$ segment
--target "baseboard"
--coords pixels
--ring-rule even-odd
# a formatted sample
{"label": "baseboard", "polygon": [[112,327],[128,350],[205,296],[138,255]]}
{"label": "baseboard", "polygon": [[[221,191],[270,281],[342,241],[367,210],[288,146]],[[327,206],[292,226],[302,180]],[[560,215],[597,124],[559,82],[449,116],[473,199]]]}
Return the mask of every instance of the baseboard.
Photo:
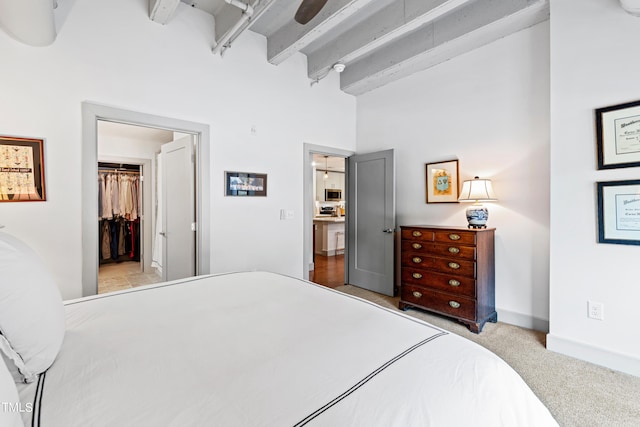
{"label": "baseboard", "polygon": [[592,363],[598,365],[639,377],[640,377],[640,359],[633,356],[614,352],[588,344],[575,341],[552,334],[547,334],[546,341],[546,349],[559,353]]}
{"label": "baseboard", "polygon": [[547,320],[520,313],[508,311],[509,310],[497,310],[498,314],[498,321],[509,324],[546,333],[549,331],[549,321]]}

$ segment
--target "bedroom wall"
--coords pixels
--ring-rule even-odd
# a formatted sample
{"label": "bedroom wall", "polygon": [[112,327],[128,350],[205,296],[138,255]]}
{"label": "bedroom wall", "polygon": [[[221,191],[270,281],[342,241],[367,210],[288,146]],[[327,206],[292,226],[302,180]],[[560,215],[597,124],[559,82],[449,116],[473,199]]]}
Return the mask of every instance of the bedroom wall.
{"label": "bedroom wall", "polygon": [[[640,19],[624,12],[617,1],[586,2],[578,0],[551,1],[551,109],[552,113],[551,130],[551,326],[547,341],[548,348],[566,354],[640,376],[640,337],[634,317],[640,295],[638,275],[639,246],[597,244],[597,205],[596,182],[639,178],[639,167],[597,171],[594,109],[640,99],[638,76],[640,72],[640,58],[635,53],[634,43],[640,38]],[[604,321],[587,318],[587,300],[604,303]]]}
{"label": "bedroom wall", "polygon": [[460,181],[478,176],[492,179],[499,201],[489,205],[489,225],[496,228],[496,306],[501,321],[546,331],[548,327],[549,221],[549,23],[545,22],[502,39],[439,65],[358,97],[357,118],[357,146],[359,153],[395,147],[397,168],[397,221],[398,225],[421,224],[466,226],[465,204],[425,204],[425,163],[459,159]]}
{"label": "bedroom wall", "polygon": [[[45,138],[45,162],[47,201],[42,203],[0,203],[0,223],[7,227],[2,230],[24,239],[44,258],[58,282],[64,299],[81,296],[81,212],[83,204],[80,198],[81,120],[81,102],[86,101],[135,111],[208,124],[211,129],[212,195],[211,267],[213,272],[261,269],[302,277],[303,232],[302,203],[303,196],[302,163],[304,142],[353,150],[355,146],[355,98],[341,92],[334,74],[311,88],[307,79],[305,56],[296,55],[276,68],[266,62],[266,39],[253,33],[245,33],[222,58],[211,53],[215,25],[211,16],[181,3],[174,19],[166,27],[149,21],[147,0],[78,1],[62,0],[57,10],[58,38],[50,47],[36,48],[19,43],[0,30],[0,49],[3,65],[0,70],[0,134]],[[268,173],[269,179],[268,197],[240,199],[223,197],[224,170]],[[294,210],[294,220],[280,221],[279,214],[281,208]]]}

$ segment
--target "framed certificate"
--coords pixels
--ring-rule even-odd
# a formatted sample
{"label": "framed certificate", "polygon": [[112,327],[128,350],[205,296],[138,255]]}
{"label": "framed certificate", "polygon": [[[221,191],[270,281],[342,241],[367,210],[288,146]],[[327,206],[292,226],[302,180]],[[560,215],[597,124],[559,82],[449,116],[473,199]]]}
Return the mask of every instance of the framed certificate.
{"label": "framed certificate", "polygon": [[0,202],[13,202],[46,201],[44,173],[43,139],[24,138],[5,136],[0,136]]}
{"label": "framed certificate", "polygon": [[597,182],[598,208],[598,243],[606,243],[636,245],[640,245],[640,180],[627,180],[621,181]]}
{"label": "framed certificate", "polygon": [[596,126],[598,161],[598,169],[607,169],[640,166],[640,101],[600,108],[596,110]]}
{"label": "framed certificate", "polygon": [[459,188],[458,167],[458,160],[451,160],[437,163],[430,163],[426,164],[426,203],[458,203]]}

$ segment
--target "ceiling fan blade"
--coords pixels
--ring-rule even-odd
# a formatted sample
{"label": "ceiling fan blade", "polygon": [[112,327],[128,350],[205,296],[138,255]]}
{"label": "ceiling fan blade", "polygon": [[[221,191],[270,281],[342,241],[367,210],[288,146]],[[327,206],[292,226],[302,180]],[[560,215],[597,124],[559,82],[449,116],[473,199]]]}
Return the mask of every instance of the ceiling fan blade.
{"label": "ceiling fan blade", "polygon": [[317,15],[327,2],[327,0],[303,0],[296,13],[294,17],[295,21],[303,25],[307,23]]}

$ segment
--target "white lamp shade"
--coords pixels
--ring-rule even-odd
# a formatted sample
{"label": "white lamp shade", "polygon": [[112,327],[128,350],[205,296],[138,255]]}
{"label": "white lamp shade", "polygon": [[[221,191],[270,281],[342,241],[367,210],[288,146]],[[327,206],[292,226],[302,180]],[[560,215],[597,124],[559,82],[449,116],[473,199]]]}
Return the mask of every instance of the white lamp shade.
{"label": "white lamp shade", "polygon": [[458,200],[461,202],[494,201],[497,199],[493,190],[491,180],[485,179],[480,179],[476,177],[472,180],[465,180]]}

